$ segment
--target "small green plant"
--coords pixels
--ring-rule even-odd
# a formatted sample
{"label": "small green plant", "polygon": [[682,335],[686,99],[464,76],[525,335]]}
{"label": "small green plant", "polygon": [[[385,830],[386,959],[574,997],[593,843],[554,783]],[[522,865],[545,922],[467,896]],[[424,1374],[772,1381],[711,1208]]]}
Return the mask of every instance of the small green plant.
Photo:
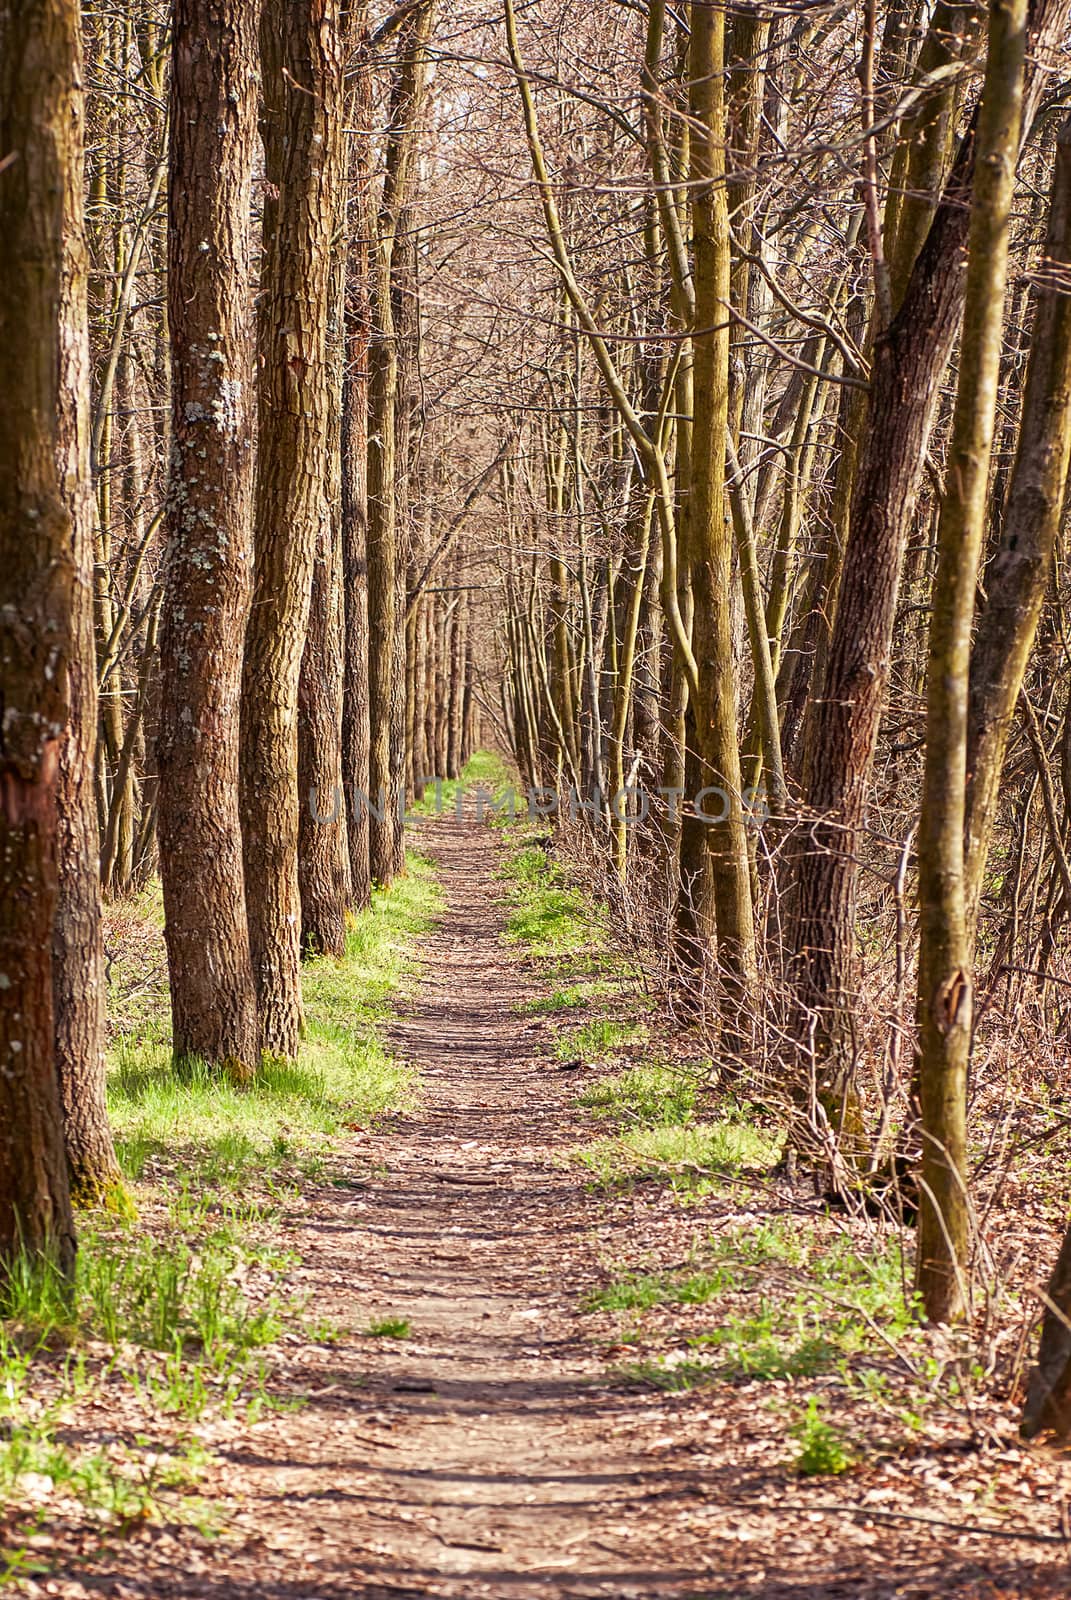
{"label": "small green plant", "polygon": [[852,1464],[852,1459],[841,1434],[825,1420],[821,1414],[817,1397],[811,1396],[806,1411],[790,1430],[792,1437],[799,1443],[799,1450],[794,1462],[795,1470],[802,1474],[818,1476],[843,1474]]}
{"label": "small green plant", "polygon": [[367,1337],[386,1338],[402,1340],[410,1336],[411,1328],[408,1320],[400,1317],[388,1317],[371,1322],[366,1330]]}

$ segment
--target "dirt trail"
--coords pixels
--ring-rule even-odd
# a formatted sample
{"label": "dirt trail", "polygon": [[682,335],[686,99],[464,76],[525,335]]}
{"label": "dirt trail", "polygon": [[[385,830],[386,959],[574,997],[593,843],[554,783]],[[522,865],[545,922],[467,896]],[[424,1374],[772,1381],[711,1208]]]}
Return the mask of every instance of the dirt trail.
{"label": "dirt trail", "polygon": [[[654,1595],[695,1593],[695,1574],[678,1565],[671,1547],[636,1570],[613,1530],[623,1520],[642,1520],[649,1495],[682,1504],[691,1486],[655,1452],[647,1461],[614,1437],[615,1415],[634,1416],[636,1397],[599,1387],[603,1367],[576,1336],[576,1305],[595,1275],[594,1240],[580,1177],[554,1158],[578,1138],[573,1084],[546,1056],[546,1028],[517,1008],[538,991],[521,958],[504,947],[495,843],[488,829],[443,821],[426,837],[442,869],[448,907],[439,927],[422,943],[419,987],[393,1032],[394,1047],[422,1070],[421,1107],[385,1140],[383,1179],[330,1224],[332,1265],[353,1267],[352,1286],[373,1317],[401,1316],[411,1323],[411,1338],[362,1349],[359,1372],[326,1370],[325,1384],[363,1386],[279,1425],[302,1464],[269,1470],[282,1521],[298,1518],[306,1530],[306,1557],[317,1574],[314,1593],[446,1595]],[[282,1549],[292,1551],[292,1529],[280,1527]]]}
{"label": "dirt trail", "polygon": [[448,909],[421,946],[421,973],[394,1031],[394,1045],[421,1069],[424,1087],[418,1108],[379,1134],[353,1137],[352,1187],[320,1190],[295,1230],[300,1283],[317,1313],[353,1330],[390,1316],[410,1322],[409,1339],[349,1339],[332,1348],[295,1337],[280,1376],[306,1402],[301,1410],[234,1426],[208,1490],[231,1502],[227,1530],[216,1541],[143,1530],[139,1548],[116,1546],[62,1594],[306,1600],[425,1596],[557,1600],[572,1597],[815,1600],[819,1597],[1056,1596],[1063,1582],[1016,1543],[973,1541],[947,1529],[829,1515],[828,1502],[853,1498],[846,1484],[802,1486],[786,1472],[770,1471],[770,1440],[785,1430],[753,1386],[666,1396],[616,1387],[576,1308],[623,1230],[647,1238],[666,1216],[650,1198],[596,1204],[560,1154],[583,1135],[573,1081],[552,1059],[549,1028],[518,1007],[542,992],[523,956],[503,945],[497,840],[487,828],[444,821],[426,829],[419,841],[440,863]]}

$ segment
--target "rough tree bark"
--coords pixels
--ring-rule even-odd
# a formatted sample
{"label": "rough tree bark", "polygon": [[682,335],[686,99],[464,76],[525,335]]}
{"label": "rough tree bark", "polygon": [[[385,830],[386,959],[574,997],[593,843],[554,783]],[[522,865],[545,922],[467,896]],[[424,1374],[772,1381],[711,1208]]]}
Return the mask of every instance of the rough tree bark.
{"label": "rough tree bark", "polygon": [[161,620],[158,829],[175,1060],[200,1059],[242,1078],[252,1075],[258,1058],[257,1018],[246,913],[238,792],[239,698],[253,536],[253,375],[250,276],[250,203],[256,128],[256,7],[248,0],[176,0],[173,16],[168,206],[168,289],[171,360],[172,449],[168,495],[168,548]]}
{"label": "rough tree bark", "polygon": [[300,980],[300,907],[297,866],[299,819],[297,756],[298,685],[309,615],[313,569],[328,475],[327,450],[330,395],[327,332],[330,310],[331,249],[337,225],[342,176],[343,68],[338,0],[268,0],[261,20],[262,122],[268,190],[265,198],[262,285],[258,322],[260,373],[253,600],[243,666],[240,747],[240,795],[250,941],[263,1049],[286,1058],[296,1056],[303,1019]]}
{"label": "rough tree bark", "polygon": [[369,820],[371,878],[386,887],[404,867],[404,851],[399,821],[402,799],[399,779],[404,768],[404,752],[397,749],[398,735],[404,739],[404,564],[399,550],[397,478],[408,469],[398,452],[399,360],[395,321],[395,263],[397,235],[404,213],[426,67],[425,48],[432,24],[432,0],[425,0],[405,25],[391,98],[384,181],[376,228],[372,331],[369,347],[367,492],[368,668],[370,718],[369,786],[372,809]]}
{"label": "rough tree bark", "polygon": [[84,218],[82,68],[80,40],[71,134],[76,150],[65,170],[64,217],[64,285],[60,316],[59,459],[60,486],[71,520],[74,581],[72,596],[72,643],[68,677],[70,720],[61,748],[58,802],[58,900],[53,933],[53,981],[56,1049],[70,1187],[77,1204],[123,1203],[122,1182],[107,1117],[103,1045],[104,985],[100,895],[99,835],[93,768],[98,713],[93,598],[93,504],[90,468],[90,354],[88,340],[87,254]]}
{"label": "rough tree bark", "polygon": [[334,247],[327,354],[331,389],[329,403],[328,470],[313,580],[309,624],[299,683],[298,758],[300,805],[298,863],[302,921],[301,942],[304,953],[341,956],[345,949],[346,910],[350,900],[350,871],[343,787],[342,734],[344,691],[344,638],[342,558],[341,449],[346,254],[340,237]]}
{"label": "rough tree bark", "polygon": [[0,7],[0,391],[0,849],[0,1270],[21,1250],[52,1253],[65,1275],[73,1270],[75,1246],[55,1061],[52,940],[57,900],[57,795],[61,744],[68,721],[74,567],[71,516],[63,496],[59,381],[68,334],[60,322],[65,303],[64,206],[71,184],[81,182],[79,9],[71,0],[4,0]]}

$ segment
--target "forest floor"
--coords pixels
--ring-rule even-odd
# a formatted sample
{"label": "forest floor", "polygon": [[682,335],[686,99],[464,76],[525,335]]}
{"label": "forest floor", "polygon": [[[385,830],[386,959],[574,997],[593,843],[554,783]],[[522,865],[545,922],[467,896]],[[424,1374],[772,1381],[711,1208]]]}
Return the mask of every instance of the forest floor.
{"label": "forest floor", "polygon": [[41,1502],[36,1519],[0,1523],[0,1580],[29,1595],[291,1600],[398,1597],[682,1597],[692,1600],[1065,1596],[1069,1587],[1068,1471],[1056,1458],[1017,1445],[1015,1409],[966,1354],[917,1328],[908,1314],[897,1241],[860,1235],[809,1197],[768,1178],[770,1134],[742,1108],[697,1106],[687,1082],[652,1064],[658,1025],[627,971],[603,947],[537,840],[444,817],[421,825],[418,844],[433,861],[444,899],[413,948],[416,967],[387,1026],[390,1049],[414,1067],[420,1084],[398,1111],[338,1129],[324,1162],[244,1225],[262,1242],[244,1276],[252,1305],[267,1294],[258,1271],[300,1298],[302,1318],[281,1319],[265,1338],[258,1404],[193,1407],[165,1450],[160,1417],[183,1404],[134,1384],[141,1420],[126,1416],[107,1361],[67,1407],[55,1438],[176,1460],[180,1438],[197,1500],[174,1472],[126,1511],[88,1521],[71,1493],[56,1500],[55,1469],[22,1472]]}

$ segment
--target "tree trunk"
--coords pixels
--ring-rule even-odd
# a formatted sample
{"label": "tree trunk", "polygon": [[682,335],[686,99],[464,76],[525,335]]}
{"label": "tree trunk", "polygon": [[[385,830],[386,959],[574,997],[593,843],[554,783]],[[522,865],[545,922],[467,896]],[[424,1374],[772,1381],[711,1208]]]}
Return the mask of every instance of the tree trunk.
{"label": "tree trunk", "polygon": [[346,910],[351,898],[346,812],[343,793],[342,730],[344,699],[344,640],[341,503],[341,439],[346,255],[340,239],[334,243],[327,353],[330,383],[327,476],[321,530],[314,573],[309,624],[299,686],[298,763],[300,805],[298,866],[302,924],[301,942],[304,953],[341,956],[345,949]]}
{"label": "tree trunk", "polygon": [[341,956],[345,949],[345,912],[350,899],[345,805],[343,797],[341,751],[343,627],[340,561],[341,550],[334,525],[336,506],[332,504],[329,524],[323,528],[314,574],[310,620],[299,690],[299,761],[300,809],[298,866],[301,903],[301,946],[304,953]]}
{"label": "tree trunk", "polygon": [[161,623],[158,829],[175,1060],[195,1058],[244,1078],[254,1072],[258,1054],[257,1016],[246,914],[238,790],[239,699],[253,537],[253,371],[250,317],[250,203],[256,128],[256,8],[246,0],[175,0],[172,46],[168,255],[169,317],[172,358],[172,445],[168,505],[168,545]]}
{"label": "tree trunk", "polygon": [[974,932],[1010,726],[1039,621],[1065,498],[1071,452],[1071,296],[1066,289],[1071,267],[1071,121],[1065,121],[1057,139],[1046,241],[1033,283],[1037,296],[1018,442],[999,547],[987,569],[984,603],[971,660],[969,722],[966,896],[969,928]]}
{"label": "tree trunk", "polygon": [[711,871],[719,963],[723,977],[737,1004],[747,1006],[754,988],[756,963],[751,888],[742,808],[737,716],[737,686],[731,634],[732,542],[724,507],[725,445],[728,420],[728,330],[724,311],[729,301],[730,252],[727,200],[723,184],[725,143],[724,70],[724,13],[705,2],[692,5],[690,105],[695,130],[692,147],[696,312],[696,326],[706,331],[695,339],[691,477],[693,504],[688,555],[694,596],[693,646],[698,664],[699,696],[689,698],[688,725],[698,755],[700,788],[718,789],[708,814],[717,819],[703,824]]}
{"label": "tree trunk", "polygon": [[331,388],[327,345],[332,255],[342,180],[342,57],[338,0],[267,0],[261,23],[262,119],[268,192],[264,209],[264,250],[258,328],[260,372],[253,601],[243,666],[240,793],[250,939],[263,1049],[286,1058],[296,1055],[302,1025],[300,974],[300,905],[297,865],[299,822],[297,751],[298,690],[319,529],[324,525]]}
{"label": "tree trunk", "polygon": [[[89,453],[90,403],[90,356],[88,340],[87,256],[83,204],[84,115],[79,95],[71,135],[77,146],[65,171],[64,283],[60,322],[59,469],[61,488],[71,520],[74,572],[69,673],[70,721],[60,752],[58,804],[58,900],[53,933],[53,979],[56,1051],[70,1187],[77,1204],[89,1205],[121,1199],[122,1182],[107,1117],[104,1053],[104,985],[100,895],[99,831],[93,777],[98,712],[93,597],[93,503]],[[79,36],[78,78],[81,83],[81,41]]]}
{"label": "tree trunk", "polygon": [[57,794],[62,743],[70,712],[68,675],[73,645],[74,541],[61,464],[67,465],[59,375],[68,368],[65,350],[83,331],[63,328],[62,314],[73,309],[65,284],[64,211],[72,186],[81,184],[81,71],[78,6],[67,0],[5,0],[0,6],[0,147],[6,164],[0,175],[0,569],[0,1007],[0,1269],[22,1251],[51,1253],[65,1275],[73,1271],[75,1247],[56,1068],[52,944],[57,901]]}
{"label": "tree trunk", "polygon": [[1053,1432],[1057,1443],[1066,1442],[1071,1436],[1071,1224],[1065,1233],[1054,1271],[1048,1283],[1037,1366],[1030,1373],[1021,1431],[1025,1438],[1032,1439],[1042,1432]]}
{"label": "tree trunk", "polygon": [[357,45],[349,121],[356,130],[349,154],[350,206],[345,307],[345,364],[342,399],[342,573],[344,616],[342,759],[350,870],[351,905],[358,910],[369,905],[371,892],[369,848],[369,663],[367,563],[367,455],[368,357],[371,320],[369,234],[371,223],[371,166],[372,76],[368,57],[364,7],[355,26]]}
{"label": "tree trunk", "polygon": [[432,5],[424,5],[407,25],[392,95],[382,201],[376,230],[372,336],[369,349],[368,496],[367,549],[369,637],[368,664],[370,727],[369,787],[373,808],[369,821],[371,877],[385,886],[405,867],[400,819],[405,751],[397,746],[404,737],[405,693],[404,670],[404,564],[399,544],[398,480],[409,468],[398,449],[399,365],[395,309],[395,256],[398,233],[403,217],[426,68],[425,47],[431,29]]}
{"label": "tree trunk", "polygon": [[973,1023],[972,941],[968,932],[964,876],[964,838],[969,670],[974,600],[988,504],[988,480],[999,380],[1010,217],[1020,139],[1027,0],[991,0],[986,71],[979,121],[977,172],[971,210],[964,317],[954,420],[938,534],[938,568],[933,592],[927,689],[926,754],[918,840],[920,932],[917,1014],[919,1032],[922,1157],[916,1278],[928,1317],[948,1322],[963,1315],[970,1230],[967,1185],[967,1074]]}

